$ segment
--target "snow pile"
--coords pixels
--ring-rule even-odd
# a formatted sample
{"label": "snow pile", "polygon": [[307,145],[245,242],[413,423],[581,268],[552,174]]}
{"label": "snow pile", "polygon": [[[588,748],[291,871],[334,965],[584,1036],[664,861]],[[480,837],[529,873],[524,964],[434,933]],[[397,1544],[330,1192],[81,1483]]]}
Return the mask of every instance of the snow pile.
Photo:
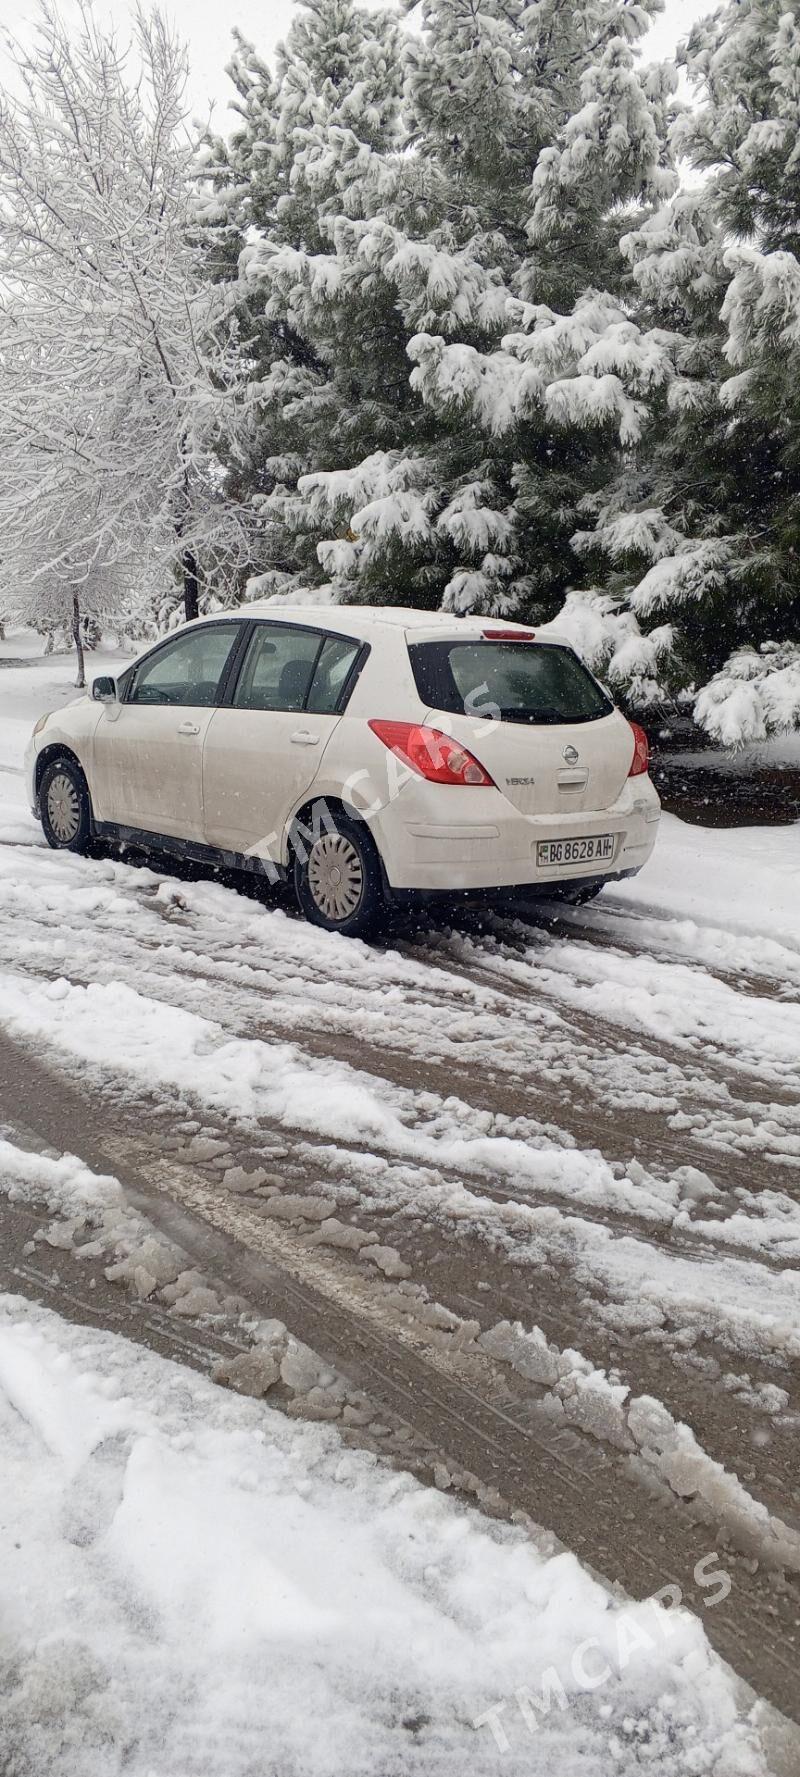
{"label": "snow pile", "polygon": [[290,1397],[284,1408],[288,1413],[319,1421],[358,1417],[362,1423],[371,1417],[371,1408],[365,1397],[352,1392],[329,1364],[308,1346],[289,1332],[283,1323],[277,1320],[260,1321],[253,1331],[254,1349],[232,1357],[222,1357],[212,1366],[212,1380],[244,1395],[263,1399],[276,1385],[281,1384]]}
{"label": "snow pile", "polygon": [[75,1221],[91,1218],[95,1226],[117,1226],[127,1219],[134,1225],[135,1213],[128,1209],[122,1189],[117,1180],[108,1175],[95,1174],[73,1155],[47,1156],[21,1149],[5,1139],[0,1139],[0,1189],[12,1202],[45,1203],[50,1211]]}
{"label": "snow pile", "polygon": [[[330,1428],[296,1424],[109,1334],[69,1327],[53,1315],[8,1297],[0,1299],[0,1425],[7,1481],[4,1508],[5,1557],[0,1569],[2,1709],[0,1760],[4,1769],[46,1771],[53,1777],[147,1777],[157,1770],[246,1777],[268,1765],[284,1777],[331,1777],[335,1772],[452,1777],[496,1769],[497,1745],[482,1717],[493,1709],[507,1738],[502,1768],[511,1777],[593,1777],[640,1772],[643,1749],[658,1777],[687,1777],[699,1771],[765,1777],[756,1734],[738,1710],[733,1682],[709,1654],[700,1624],[686,1613],[616,1602],[567,1554],[542,1557],[518,1530],[499,1526],[345,1448]],[[530,1727],[517,1705],[528,1701]]]}
{"label": "snow pile", "polygon": [[770,1514],[765,1505],[752,1496],[737,1478],[699,1446],[690,1428],[676,1421],[670,1411],[660,1402],[646,1395],[631,1400],[627,1412],[627,1425],[640,1448],[641,1457],[679,1497],[693,1502],[698,1513],[714,1526],[720,1526],[735,1545],[747,1555],[775,1569],[785,1568],[794,1573],[800,1572],[800,1537],[797,1532]]}
{"label": "snow pile", "polygon": [[[0,1139],[0,1189],[11,1201],[43,1205],[60,1218],[37,1232],[34,1239],[83,1259],[114,1260],[105,1266],[106,1279],[125,1286],[137,1302],[153,1302],[176,1316],[197,1321],[211,1317],[229,1338],[253,1347],[219,1359],[211,1368],[212,1379],[241,1393],[261,1399],[276,1383],[282,1383],[281,1404],[288,1413],[314,1420],[364,1416],[368,1403],[315,1353],[292,1336],[280,1320],[259,1318],[242,1296],[230,1293],[218,1280],[192,1266],[183,1251],[155,1230],[149,1220],[128,1205],[118,1180],[94,1173],[73,1155],[53,1157],[30,1153]],[[378,1246],[375,1234],[348,1228],[354,1239],[346,1242],[336,1237],[343,1225],[333,1220],[333,1244],[362,1248],[388,1277],[405,1277],[409,1271],[393,1248]],[[314,1200],[285,1195],[270,1199],[263,1207],[272,1212],[284,1202],[292,1207],[287,1219],[310,1218],[307,1205]],[[241,1179],[259,1179],[259,1172],[248,1175],[238,1168]]]}
{"label": "snow pile", "polygon": [[148,1220],[128,1204],[121,1186],[113,1177],[92,1172],[81,1160],[69,1154],[53,1157],[28,1152],[0,1139],[0,1189],[11,1201],[45,1205],[58,1219],[36,1235],[53,1248],[73,1251],[79,1258],[114,1259],[105,1272],[110,1281],[128,1284],[133,1297],[143,1301],[155,1296],[177,1314],[192,1317],[227,1314],[238,1316],[247,1306],[240,1297],[216,1291],[205,1274],[190,1268],[182,1250],[155,1232]]}
{"label": "snow pile", "polygon": [[696,1512],[713,1525],[715,1532],[722,1530],[742,1552],[774,1567],[800,1572],[800,1537],[747,1491],[739,1479],[701,1448],[689,1426],[678,1422],[664,1404],[650,1396],[630,1397],[629,1386],[592,1364],[582,1353],[550,1344],[541,1329],[502,1321],[482,1334],[476,1343],[486,1354],[511,1366],[518,1374],[547,1388],[542,1402],[564,1421],[624,1452],[635,1453],[635,1460],[652,1471],[680,1498],[693,1502]]}

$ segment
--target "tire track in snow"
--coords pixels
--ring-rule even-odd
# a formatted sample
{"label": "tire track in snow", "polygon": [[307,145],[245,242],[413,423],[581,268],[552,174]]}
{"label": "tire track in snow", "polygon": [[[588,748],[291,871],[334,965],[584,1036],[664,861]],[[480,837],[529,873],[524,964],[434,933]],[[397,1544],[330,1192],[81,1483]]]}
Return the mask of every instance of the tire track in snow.
{"label": "tire track in snow", "polygon": [[[197,945],[210,943],[203,924],[195,922],[163,951],[151,930],[138,942],[115,930],[112,948],[102,941],[94,960],[82,942],[82,979],[134,978],[179,1005],[190,991],[198,1004],[241,1034],[263,1034],[265,1027],[300,1034],[310,1054],[352,1049],[354,1039],[425,1061],[432,1073],[448,1066],[462,1081],[474,1063],[492,1088],[482,1092],[473,1075],[465,1081],[479,1107],[496,1091],[520,1089],[545,1101],[551,1125],[552,1109],[583,1143],[608,1147],[620,1127],[620,1111],[638,1098],[640,1127],[631,1129],[631,1142],[654,1164],[664,1155],[684,1159],[686,1141],[728,1155],[728,1186],[769,1185],[770,1175],[758,1166],[762,1157],[790,1166],[800,1155],[800,1113],[795,1102],[731,1098],[726,1078],[713,1080],[719,1069],[674,1056],[667,1045],[644,1044],[639,1034],[633,1044],[598,1020],[548,1013],[536,1004],[520,1022],[513,1019],[513,1007],[525,1001],[528,986],[502,980],[480,960],[468,977],[454,978],[449,963],[426,998],[420,978],[425,973],[415,961],[410,998],[386,1003],[398,989],[390,954],[379,954],[377,969],[358,967],[354,986],[339,983],[334,970],[320,980],[306,957],[289,988],[281,976],[294,965],[282,950],[270,964],[230,959],[230,942],[218,938],[198,956]],[[258,936],[292,941],[299,929],[281,917],[261,917]],[[475,975],[489,976],[476,1001],[463,998],[465,980],[475,994]],[[448,998],[453,1008],[449,1031],[442,1032],[442,1009]],[[215,902],[240,903],[242,898],[214,888]],[[52,958],[45,953],[38,959],[47,976],[53,972]],[[309,996],[318,1030],[308,1032]],[[669,1130],[669,1118],[680,1117],[684,1128]],[[153,959],[152,971],[142,967],[142,951]],[[430,1059],[433,1046],[445,1051],[444,1060]],[[678,1106],[694,1100],[689,1118]],[[357,1036],[367,1023],[369,1039]],[[270,1016],[263,1018],[265,993]],[[589,1096],[590,1108],[575,1099]],[[470,1038],[465,1030],[478,1019]],[[19,959],[19,937],[12,948]],[[237,934],[233,948],[243,950]]]}
{"label": "tire track in snow", "polygon": [[[182,1206],[181,1237],[186,1239],[187,1215],[199,1218],[200,1249],[206,1254],[209,1227],[220,1233],[222,1263],[239,1250],[248,1295],[261,1277],[267,1292],[262,1311],[282,1314],[294,1330],[369,1388],[370,1396],[428,1438],[454,1476],[464,1472],[504,1498],[510,1507],[544,1523],[610,1580],[641,1597],[676,1579],[691,1604],[702,1609],[703,1600],[693,1583],[694,1564],[709,1550],[709,1525],[695,1520],[691,1508],[643,1487],[622,1455],[570,1428],[557,1427],[491,1364],[429,1344],[416,1328],[400,1326],[381,1295],[337,1256],[309,1253],[292,1229],[262,1222],[240,1201],[231,1202],[216,1186],[173,1159],[159,1161],[139,1135],[103,1136],[101,1105],[99,1138],[104,1152],[115,1148],[118,1166],[159,1223],[154,1185]],[[779,1706],[796,1714],[794,1616],[800,1603],[793,1582],[776,1589],[768,1575],[726,1550],[723,1561],[733,1576],[732,1600],[705,1617],[709,1633],[719,1651]],[[50,1110],[62,1129],[72,1121],[62,1081],[57,1081]],[[72,1094],[89,1145],[96,1108]]]}
{"label": "tire track in snow", "polygon": [[[467,1295],[498,1318],[520,1318],[525,1326],[544,1313],[550,1334],[561,1348],[571,1344],[586,1348],[587,1331],[595,1362],[609,1367],[623,1354],[635,1391],[654,1390],[695,1425],[716,1424],[715,1455],[733,1469],[740,1459],[742,1418],[751,1425],[754,1451],[765,1426],[763,1410],[748,1405],[748,1392],[788,1382],[785,1369],[774,1365],[781,1357],[781,1337],[771,1331],[786,1278],[742,1261],[712,1270],[707,1253],[700,1267],[679,1260],[671,1267],[681,1291],[667,1313],[670,1268],[656,1267],[657,1251],[637,1240],[612,1238],[601,1223],[514,1200],[499,1208],[481,1185],[448,1180],[435,1171],[361,1155],[357,1147],[324,1147],[301,1140],[282,1170],[293,1219],[302,1226],[304,1203],[326,1197],[349,1217],[353,1212],[381,1243],[389,1237],[438,1299],[446,1275],[451,1277],[444,1303],[465,1312],[453,1295]],[[231,1148],[227,1163],[252,1167],[262,1163],[260,1126],[250,1118],[246,1129],[233,1117],[205,1112],[213,1148]],[[147,1104],[127,1087],[115,1095],[102,1092],[101,1126],[143,1129],[148,1121]],[[21,1078],[25,1052],[0,1042],[7,1085]],[[179,1124],[191,1106],[191,1094],[182,1103],[151,1108],[148,1120]],[[156,1134],[149,1156],[151,1167],[159,1165],[165,1142]],[[721,1413],[712,1409],[717,1379],[728,1393]],[[782,1424],[768,1437],[770,1469],[775,1466],[774,1438],[783,1436]],[[710,1277],[727,1300],[710,1306]],[[743,1378],[730,1368],[744,1349],[747,1368]],[[732,1412],[739,1415],[733,1442],[726,1436]],[[171,1151],[186,1145],[188,1137],[169,1137]],[[193,1161],[195,1175],[208,1169],[203,1159]],[[62,1097],[68,1088],[62,1073],[56,1083]],[[795,1322],[800,1291],[793,1293]],[[788,1492],[791,1471],[783,1471]]]}

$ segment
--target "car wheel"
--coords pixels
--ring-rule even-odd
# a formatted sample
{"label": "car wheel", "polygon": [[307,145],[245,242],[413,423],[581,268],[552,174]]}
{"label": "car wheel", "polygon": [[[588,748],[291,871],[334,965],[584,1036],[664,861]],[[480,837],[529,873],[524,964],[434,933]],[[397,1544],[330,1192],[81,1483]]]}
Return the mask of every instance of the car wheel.
{"label": "car wheel", "polygon": [[300,910],[309,921],[329,931],[336,931],[348,936],[363,936],[374,930],[384,908],[380,864],[374,843],[365,827],[342,813],[334,816],[332,822],[310,840],[302,839],[294,844],[294,888]]}
{"label": "car wheel", "polygon": [[92,827],[91,805],[87,785],[80,767],[73,760],[63,757],[52,760],[44,770],[39,793],[40,817],[45,837],[50,848],[85,854],[89,849]]}

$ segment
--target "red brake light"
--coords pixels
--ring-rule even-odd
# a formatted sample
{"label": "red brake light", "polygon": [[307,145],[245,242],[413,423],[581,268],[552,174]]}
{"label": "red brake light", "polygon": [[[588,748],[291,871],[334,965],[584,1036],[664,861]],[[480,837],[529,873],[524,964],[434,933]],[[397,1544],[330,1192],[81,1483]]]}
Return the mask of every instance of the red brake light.
{"label": "red brake light", "polygon": [[636,723],[630,721],[629,725],[632,731],[634,739],[634,752],[628,775],[635,776],[647,773],[649,766],[649,743],[645,731]]}
{"label": "red brake light", "polygon": [[485,629],[482,633],[482,638],[490,640],[507,640],[521,642],[531,641],[535,639],[535,632],[528,632],[517,629]]}
{"label": "red brake light", "polygon": [[494,787],[492,779],[470,752],[459,743],[436,729],[422,725],[396,721],[370,720],[368,725],[388,749],[427,781],[445,784]]}

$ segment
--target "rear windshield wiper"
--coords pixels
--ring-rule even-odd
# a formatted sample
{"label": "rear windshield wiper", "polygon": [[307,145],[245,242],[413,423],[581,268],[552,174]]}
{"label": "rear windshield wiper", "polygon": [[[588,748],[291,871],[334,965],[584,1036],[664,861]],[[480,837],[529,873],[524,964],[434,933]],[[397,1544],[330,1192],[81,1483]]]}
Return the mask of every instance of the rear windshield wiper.
{"label": "rear windshield wiper", "polygon": [[499,719],[521,723],[547,725],[563,724],[578,719],[557,710],[550,706],[546,706],[540,709],[532,710],[518,708],[501,710]]}

